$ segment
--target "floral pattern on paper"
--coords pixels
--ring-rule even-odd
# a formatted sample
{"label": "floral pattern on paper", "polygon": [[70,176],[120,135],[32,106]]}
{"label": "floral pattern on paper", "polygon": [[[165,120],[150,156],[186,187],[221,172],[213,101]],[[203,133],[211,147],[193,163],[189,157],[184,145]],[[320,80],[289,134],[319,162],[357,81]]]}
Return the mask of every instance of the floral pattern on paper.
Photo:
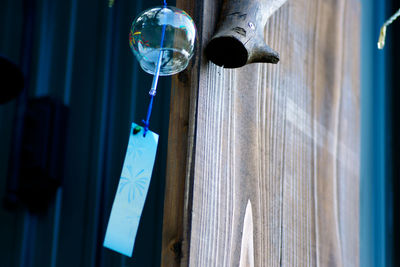
{"label": "floral pattern on paper", "polygon": [[125,189],[123,188],[128,188],[124,191],[127,191],[128,197],[128,202],[131,203],[135,198],[135,194],[138,193],[142,196],[146,193],[144,192],[147,188],[146,186],[148,182],[149,178],[145,176],[143,176],[144,170],[144,168],[135,175],[133,175],[132,170],[132,166],[127,166],[128,173],[131,174],[127,177],[121,176],[120,184],[119,188],[118,193],[120,193]]}

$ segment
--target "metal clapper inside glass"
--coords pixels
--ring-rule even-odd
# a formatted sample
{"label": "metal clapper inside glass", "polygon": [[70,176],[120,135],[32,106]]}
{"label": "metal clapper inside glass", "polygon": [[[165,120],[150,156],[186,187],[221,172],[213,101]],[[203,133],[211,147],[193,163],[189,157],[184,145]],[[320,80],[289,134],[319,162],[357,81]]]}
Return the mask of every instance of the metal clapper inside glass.
{"label": "metal clapper inside glass", "polygon": [[196,30],[193,20],[185,11],[167,5],[164,0],[164,5],[148,9],[137,16],[132,25],[129,37],[130,46],[141,67],[145,72],[154,75],[150,93],[150,101],[146,118],[143,122],[143,127],[132,122],[129,141],[120,179],[111,212],[105,236],[104,246],[127,256],[132,256],[135,239],[151,178],[158,142],[158,135],[149,130],[149,124],[153,102],[156,93],[159,76],[173,75],[185,69],[194,53]]}

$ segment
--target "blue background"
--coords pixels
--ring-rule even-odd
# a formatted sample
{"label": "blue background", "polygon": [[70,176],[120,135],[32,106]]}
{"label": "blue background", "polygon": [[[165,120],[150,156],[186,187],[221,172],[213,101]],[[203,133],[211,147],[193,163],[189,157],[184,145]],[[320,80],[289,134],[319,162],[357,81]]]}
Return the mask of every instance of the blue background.
{"label": "blue background", "polygon": [[[113,9],[108,8],[108,0],[56,0],[2,0],[0,8],[0,52],[21,66],[26,75],[28,95],[32,97],[51,96],[62,101],[70,108],[64,182],[45,215],[32,215],[24,209],[9,212],[0,207],[0,266],[146,266],[160,266],[166,151],[167,146],[170,85],[170,78],[161,77],[150,124],[150,129],[160,135],[157,157],[152,180],[137,237],[133,258],[128,258],[102,247],[106,225],[119,179],[132,121],[139,122],[146,116],[151,77],[140,69],[129,47],[129,29],[134,18],[140,11],[155,5],[162,5],[161,1],[146,1],[116,0]],[[4,197],[13,131],[13,127],[18,101],[14,101],[0,106],[0,200]],[[32,20],[24,27],[24,7],[28,7],[27,12]]]}

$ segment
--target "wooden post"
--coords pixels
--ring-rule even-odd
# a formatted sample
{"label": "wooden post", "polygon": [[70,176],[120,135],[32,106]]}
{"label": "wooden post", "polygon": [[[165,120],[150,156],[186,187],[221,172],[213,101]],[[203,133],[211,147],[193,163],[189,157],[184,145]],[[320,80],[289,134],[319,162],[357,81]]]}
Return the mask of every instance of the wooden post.
{"label": "wooden post", "polygon": [[173,78],[163,241],[163,266],[253,266],[328,266],[358,266],[359,198],[359,32],[360,9],[358,0],[338,1],[306,0],[290,1],[270,17],[264,29],[265,42],[280,52],[280,64],[253,64],[237,69],[224,69],[213,64],[204,57],[204,48],[214,33],[221,3],[209,0],[203,2],[178,0],[176,5],[194,16],[199,32],[199,45],[195,60],[190,69]]}

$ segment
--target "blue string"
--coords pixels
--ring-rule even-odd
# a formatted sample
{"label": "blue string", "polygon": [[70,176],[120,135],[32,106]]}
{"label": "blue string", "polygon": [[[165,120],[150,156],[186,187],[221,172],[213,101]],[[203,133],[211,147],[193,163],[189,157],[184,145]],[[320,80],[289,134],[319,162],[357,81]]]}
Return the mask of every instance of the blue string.
{"label": "blue string", "polygon": [[148,130],[149,122],[151,114],[153,104],[154,96],[155,95],[150,95],[150,101],[147,113],[146,121],[144,120],[141,121],[144,123],[144,132],[143,136],[145,137]]}
{"label": "blue string", "polygon": [[[148,108],[146,119],[146,121],[142,120],[144,124],[144,132],[143,136],[145,137],[148,130],[150,117],[151,115],[153,103],[154,96],[156,95],[156,91],[158,82],[159,74],[162,60],[162,56],[163,52],[162,50],[164,41],[166,26],[166,24],[164,24],[162,30],[161,42],[160,47],[160,52],[158,58],[155,72],[153,78],[152,86],[150,91],[149,92],[150,98],[150,102]],[[164,9],[167,5],[166,0],[164,0]]]}

